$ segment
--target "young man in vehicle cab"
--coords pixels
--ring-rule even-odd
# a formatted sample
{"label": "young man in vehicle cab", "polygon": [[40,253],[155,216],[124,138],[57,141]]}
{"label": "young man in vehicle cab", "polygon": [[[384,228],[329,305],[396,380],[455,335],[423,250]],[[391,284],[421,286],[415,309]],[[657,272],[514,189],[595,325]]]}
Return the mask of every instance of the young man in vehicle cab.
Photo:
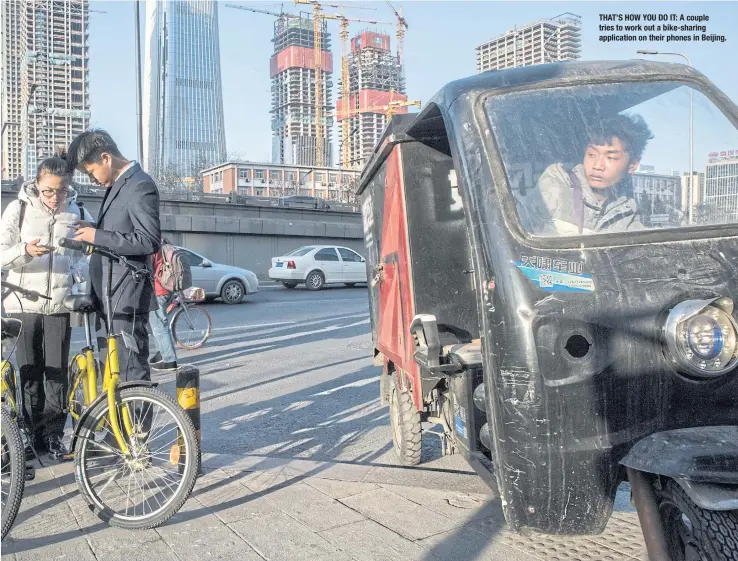
{"label": "young man in vehicle cab", "polygon": [[518,198],[517,204],[523,226],[534,235],[557,236],[619,232],[643,229],[633,191],[630,174],[637,170],[644,150],[649,139],[653,138],[649,127],[640,115],[625,115],[619,114],[603,121],[590,129],[582,163],[569,170],[561,163],[551,164],[539,178],[536,190],[525,197]]}

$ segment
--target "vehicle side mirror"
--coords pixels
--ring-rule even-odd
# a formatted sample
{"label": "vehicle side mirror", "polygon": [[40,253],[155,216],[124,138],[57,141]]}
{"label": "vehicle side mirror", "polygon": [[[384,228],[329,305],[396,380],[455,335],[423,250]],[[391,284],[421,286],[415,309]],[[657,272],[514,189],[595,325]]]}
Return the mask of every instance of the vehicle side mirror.
{"label": "vehicle side mirror", "polygon": [[366,262],[366,259],[362,257],[361,260],[362,263]]}
{"label": "vehicle side mirror", "polygon": [[211,262],[207,260],[203,260],[200,265],[201,267],[208,268],[212,267],[212,263]]}

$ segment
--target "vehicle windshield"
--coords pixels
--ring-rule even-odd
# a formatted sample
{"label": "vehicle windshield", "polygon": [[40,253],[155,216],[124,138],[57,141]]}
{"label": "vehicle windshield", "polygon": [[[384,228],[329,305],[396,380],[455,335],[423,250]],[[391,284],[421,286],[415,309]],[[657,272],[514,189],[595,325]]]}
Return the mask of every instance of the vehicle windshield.
{"label": "vehicle windshield", "polygon": [[[586,85],[493,96],[486,101],[487,114],[501,154],[521,225],[530,235],[544,237],[574,236],[660,229],[678,229],[693,225],[738,224],[738,131],[710,99],[699,91],[679,82],[640,82],[602,85]],[[690,152],[690,122],[693,127],[693,148]],[[693,107],[693,116],[690,120],[690,103]]]}
{"label": "vehicle windshield", "polygon": [[291,252],[286,254],[286,256],[303,256],[316,248],[313,246],[306,246],[294,250]]}

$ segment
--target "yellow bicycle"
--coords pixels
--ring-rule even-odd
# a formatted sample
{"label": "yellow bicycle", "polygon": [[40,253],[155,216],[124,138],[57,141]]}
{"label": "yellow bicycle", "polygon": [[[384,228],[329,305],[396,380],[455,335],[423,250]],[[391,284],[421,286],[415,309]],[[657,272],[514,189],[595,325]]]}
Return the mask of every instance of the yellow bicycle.
{"label": "yellow bicycle", "polygon": [[[199,471],[200,453],[195,427],[186,413],[175,400],[155,388],[156,384],[148,381],[121,382],[118,352],[119,339],[127,340],[124,334],[114,334],[112,329],[115,310],[112,299],[124,282],[150,282],[150,271],[128,262],[124,257],[105,247],[63,238],[58,245],[90,254],[95,252],[108,260],[104,310],[108,330],[106,359],[101,381],[99,375],[101,369],[95,355],[91,317],[97,309],[90,295],[70,295],[63,302],[68,311],[83,314],[85,327],[86,346],[71,359],[69,409],[75,423],[70,452],[74,455],[76,477],[80,490],[96,514],[110,525],[132,529],[153,528],[163,523],[179,510],[191,493]],[[113,287],[112,273],[114,261],[123,266],[125,272]]]}

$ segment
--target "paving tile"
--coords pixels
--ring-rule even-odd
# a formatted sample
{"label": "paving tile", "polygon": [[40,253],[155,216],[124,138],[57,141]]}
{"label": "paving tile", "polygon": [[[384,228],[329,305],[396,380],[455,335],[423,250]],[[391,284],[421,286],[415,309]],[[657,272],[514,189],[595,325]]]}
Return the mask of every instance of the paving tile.
{"label": "paving tile", "polygon": [[318,532],[339,526],[363,520],[364,516],[318,490],[303,483],[294,483],[273,491],[268,491],[263,499],[279,508],[314,531]]}
{"label": "paving tile", "polygon": [[[53,535],[46,537],[27,540],[16,540],[14,545],[16,549],[15,558],[19,561],[34,561],[52,559],[57,560],[80,561],[95,561],[95,557],[86,540],[78,533],[79,537],[71,538],[60,535]],[[3,541],[3,560],[7,556],[6,543]]]}
{"label": "paving tile", "polygon": [[[109,537],[104,540],[92,540],[92,548],[97,561],[180,561],[172,548],[153,531],[139,532],[124,530],[124,536],[117,535],[115,539]],[[126,538],[138,534],[150,534],[155,536],[156,540],[143,543],[132,543]]]}
{"label": "paving tile", "polygon": [[469,560],[480,561],[534,561],[541,558],[525,554],[500,542],[495,533],[483,534],[469,526],[465,526],[429,537],[417,542],[428,551],[429,556],[426,560],[451,561]]}
{"label": "paving tile", "polygon": [[314,488],[319,490],[329,496],[335,499],[340,499],[374,490],[379,488],[378,484],[370,483],[365,483],[350,481],[344,481],[329,479],[325,479],[317,478],[307,478],[304,482]]}
{"label": "paving tile", "polygon": [[270,561],[349,561],[349,557],[334,545],[285,513],[279,512],[245,521],[235,522],[229,526],[261,555]]}
{"label": "paving tile", "polygon": [[357,561],[428,561],[428,551],[414,542],[407,539],[371,520],[365,520],[358,522],[332,529],[318,534],[334,544]]}
{"label": "paving tile", "polygon": [[212,514],[199,514],[191,518],[189,514],[199,512],[195,510],[187,510],[183,509],[165,524],[155,530],[157,534],[167,543],[180,559],[213,559],[234,558],[254,553],[252,548],[217,517]]}
{"label": "paving tile", "polygon": [[340,501],[369,518],[411,540],[417,540],[450,530],[457,526],[456,522],[444,516],[431,511],[385,489],[378,490],[346,498]]}
{"label": "paving tile", "polygon": [[474,473],[462,472],[455,470],[431,469],[421,467],[414,467],[374,466],[362,481],[371,483],[397,485],[430,489],[453,489],[459,492],[483,494],[487,494],[491,492],[489,487],[485,485],[482,479]]}
{"label": "paving tile", "polygon": [[222,522],[226,524],[237,521],[275,512],[279,508],[265,499],[264,495],[254,491],[242,484],[236,478],[222,485],[204,490],[192,499],[204,506]]}

